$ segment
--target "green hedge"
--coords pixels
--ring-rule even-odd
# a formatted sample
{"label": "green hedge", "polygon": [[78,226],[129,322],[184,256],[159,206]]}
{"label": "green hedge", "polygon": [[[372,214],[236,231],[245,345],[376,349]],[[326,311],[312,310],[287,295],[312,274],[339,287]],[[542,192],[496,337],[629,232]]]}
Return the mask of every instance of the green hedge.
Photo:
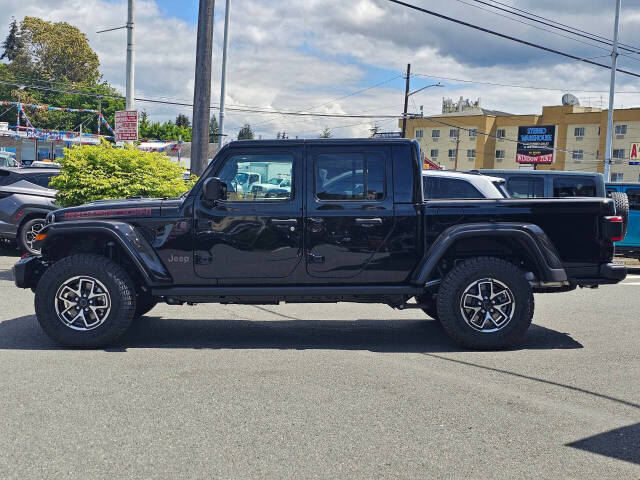
{"label": "green hedge", "polygon": [[144,152],[132,147],[119,148],[104,144],[97,146],[89,146],[75,147],[64,150],[64,157],[57,160],[62,164],[61,174],[51,180],[50,187],[59,190],[56,199],[57,204],[66,207],[79,205],[94,200],[123,198],[129,196],[158,197],[172,197],[177,196],[191,188],[196,179],[185,182],[182,176],[184,168],[160,153]]}

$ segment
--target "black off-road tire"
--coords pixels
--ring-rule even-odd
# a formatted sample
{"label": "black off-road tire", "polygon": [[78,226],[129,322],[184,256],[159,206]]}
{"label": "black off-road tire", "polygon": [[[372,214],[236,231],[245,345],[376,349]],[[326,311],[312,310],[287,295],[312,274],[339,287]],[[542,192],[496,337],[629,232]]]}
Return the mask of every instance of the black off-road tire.
{"label": "black off-road tire", "polygon": [[[130,327],[136,307],[136,296],[134,284],[127,272],[118,265],[106,257],[90,254],[76,254],[60,260],[45,271],[36,288],[34,304],[37,318],[45,333],[55,341],[64,346],[75,348],[99,348],[113,343]],[[103,322],[93,329],[80,331],[70,328],[59,318],[55,308],[56,295],[61,285],[76,276],[86,276],[94,278],[103,284],[109,294],[111,307]]]}
{"label": "black off-road tire", "polygon": [[31,236],[35,237],[36,230],[39,231],[45,224],[45,218],[33,218],[24,222],[20,227],[16,240],[19,248],[25,252],[36,255],[40,254],[40,250],[34,248],[31,244],[34,238],[28,238]]}
{"label": "black off-road tire", "polygon": [[[437,295],[437,306],[440,323],[453,340],[467,348],[481,350],[496,350],[514,346],[520,342],[531,323],[534,311],[534,301],[532,289],[521,270],[513,264],[502,259],[491,257],[478,257],[461,262],[450,271],[443,281]],[[489,278],[494,279],[505,285],[512,293],[515,305],[511,320],[495,332],[480,331],[473,328],[466,322],[461,310],[461,303],[463,294],[466,288],[478,280]]]}
{"label": "black off-road tire", "polygon": [[616,215],[622,216],[623,222],[623,238],[626,236],[628,224],[629,216],[629,204],[628,197],[626,193],[618,192],[612,192],[611,197],[613,200],[615,205]]}
{"label": "black off-road tire", "polygon": [[143,293],[138,293],[136,301],[136,306],[133,319],[136,319],[144,315],[154,308],[157,304],[159,302],[150,295]]}

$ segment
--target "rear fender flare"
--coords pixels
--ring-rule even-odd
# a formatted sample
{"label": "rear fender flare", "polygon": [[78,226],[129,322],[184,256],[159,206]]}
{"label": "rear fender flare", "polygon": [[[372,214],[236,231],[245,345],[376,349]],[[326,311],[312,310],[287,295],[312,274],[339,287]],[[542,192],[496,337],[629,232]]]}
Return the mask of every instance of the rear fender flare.
{"label": "rear fender flare", "polygon": [[67,223],[63,222],[46,225],[40,233],[46,234],[40,246],[44,249],[65,237],[76,235],[90,235],[94,233],[106,236],[118,244],[129,257],[148,286],[156,286],[169,284],[172,280],[171,276],[152,247],[144,236],[133,226],[127,223],[112,221],[108,222],[94,221],[74,221]]}
{"label": "rear fender flare", "polygon": [[[430,247],[412,277],[412,284],[423,285],[429,281],[437,265],[451,247],[459,240],[474,237],[486,237],[509,238],[515,241],[524,250],[523,254],[533,262],[539,280],[547,282],[567,282],[567,275],[559,256],[554,246],[542,229],[536,225],[524,223],[475,223],[471,224],[454,225],[445,230]],[[478,252],[478,256],[482,256],[483,252]]]}

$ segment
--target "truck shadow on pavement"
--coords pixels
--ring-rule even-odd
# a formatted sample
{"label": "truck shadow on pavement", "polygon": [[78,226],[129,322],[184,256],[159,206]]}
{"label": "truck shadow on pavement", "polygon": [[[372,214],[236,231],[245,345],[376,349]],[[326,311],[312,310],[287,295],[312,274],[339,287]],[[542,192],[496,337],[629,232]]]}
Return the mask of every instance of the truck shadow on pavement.
{"label": "truck shadow on pavement", "polygon": [[[124,351],[128,348],[182,348],[205,349],[298,349],[368,350],[374,352],[422,353],[433,352],[452,352],[464,350],[449,338],[436,321],[416,319],[404,320],[279,320],[273,321],[224,319],[210,320],[189,320],[153,317],[143,317],[138,319],[116,344],[105,350],[110,351]],[[42,333],[34,314],[0,322],[0,349],[53,350],[61,348]],[[518,349],[571,349],[582,348],[581,344],[567,334],[533,324]]]}
{"label": "truck shadow on pavement", "polygon": [[636,423],[631,425],[615,429],[567,444],[567,446],[625,461],[640,465],[640,423]]}

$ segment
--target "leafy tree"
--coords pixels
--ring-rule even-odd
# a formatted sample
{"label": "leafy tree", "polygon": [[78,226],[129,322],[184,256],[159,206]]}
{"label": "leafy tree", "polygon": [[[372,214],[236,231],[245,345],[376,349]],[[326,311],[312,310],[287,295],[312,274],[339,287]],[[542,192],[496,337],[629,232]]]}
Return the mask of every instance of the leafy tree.
{"label": "leafy tree", "polygon": [[7,58],[6,59],[11,62],[24,50],[24,43],[20,35],[18,24],[15,18],[12,18],[9,33],[2,45],[3,49],[3,53],[0,57],[0,60]]}
{"label": "leafy tree", "polygon": [[74,147],[64,150],[64,157],[58,160],[62,165],[61,174],[51,180],[50,186],[58,190],[56,202],[63,207],[74,206],[101,199],[115,199],[132,196],[168,197],[177,196],[191,188],[196,179],[192,178],[186,184],[182,177],[183,167],[172,161],[166,156],[160,153],[144,152],[132,147],[118,148],[105,144],[95,146]]}
{"label": "leafy tree", "polygon": [[209,142],[212,143],[217,143],[220,132],[218,123],[217,119],[215,115],[212,115],[210,119],[209,126]]}
{"label": "leafy tree", "polygon": [[171,121],[167,121],[163,123],[157,122],[150,122],[147,120],[139,123],[139,134],[140,138],[162,140],[176,140],[191,141],[191,135],[192,131],[191,127],[178,126]]}
{"label": "leafy tree", "polygon": [[[18,30],[16,21],[12,22],[9,34],[4,43],[4,57],[10,61],[6,64],[0,63],[0,77],[3,81],[28,85],[20,94],[20,100],[24,103],[30,103],[77,109],[98,109],[100,102],[96,95],[102,96],[101,112],[113,127],[115,111],[124,109],[125,104],[124,99],[110,98],[120,94],[106,82],[102,82],[98,69],[99,64],[97,54],[89,47],[86,37],[75,27],[63,22],[54,23],[33,17],[25,17]],[[58,130],[75,130],[81,122],[91,121],[84,123],[83,131],[97,133],[98,119],[96,114],[38,110],[26,108],[26,113],[35,127]],[[2,84],[0,88],[0,99],[18,101],[18,87]],[[0,115],[0,120],[15,124],[16,109],[3,109]],[[52,87],[57,90],[81,91],[92,95],[84,95],[29,88],[32,83],[44,87]],[[109,134],[103,127],[100,133]]]}
{"label": "leafy tree", "polygon": [[238,140],[243,140],[254,139],[254,134],[250,126],[247,122],[240,130],[237,137]]}
{"label": "leafy tree", "polygon": [[319,138],[330,138],[332,137],[332,133],[331,129],[327,126],[321,131]]}
{"label": "leafy tree", "polygon": [[64,22],[51,22],[35,17],[25,17],[20,25],[20,30],[18,35],[23,46],[11,61],[11,67],[14,72],[25,76],[50,80],[89,84],[96,84],[100,79],[98,56],[90,47],[86,36],[76,27]]}
{"label": "leafy tree", "polygon": [[190,128],[191,126],[189,118],[187,115],[180,113],[176,118],[175,122],[176,126]]}

